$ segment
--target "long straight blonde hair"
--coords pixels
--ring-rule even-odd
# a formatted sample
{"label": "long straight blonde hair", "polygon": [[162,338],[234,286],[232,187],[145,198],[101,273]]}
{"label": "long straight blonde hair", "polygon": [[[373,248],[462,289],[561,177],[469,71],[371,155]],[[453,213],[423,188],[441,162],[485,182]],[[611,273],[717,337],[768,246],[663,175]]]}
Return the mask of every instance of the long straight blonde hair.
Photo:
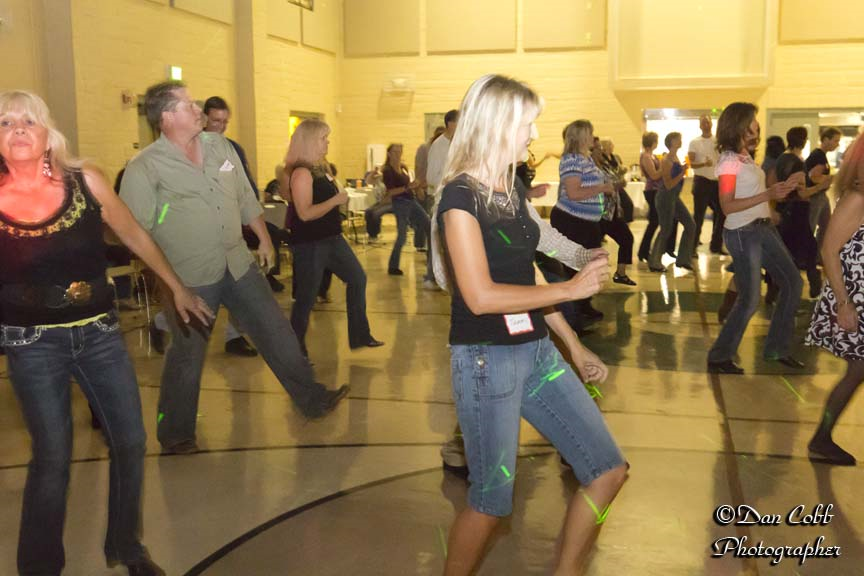
{"label": "long straight blonde hair", "polygon": [[498,183],[503,182],[511,204],[515,206],[513,195],[515,175],[513,169],[520,159],[516,156],[521,144],[517,140],[517,132],[526,119],[534,120],[542,110],[543,103],[538,94],[525,84],[514,79],[499,75],[484,75],[472,84],[462,101],[458,126],[450,146],[441,187],[462,173],[468,174],[483,185],[480,191],[485,197],[487,203],[491,202],[492,191]]}
{"label": "long straight blonde hair", "polygon": [[330,132],[329,124],[319,119],[304,119],[297,127],[292,136],[286,153],[284,171],[284,189],[290,191],[291,176],[294,170],[299,167],[304,167],[312,171],[319,168],[324,159],[318,158],[318,151],[317,147],[322,136]]}
{"label": "long straight blonde hair", "polygon": [[[66,138],[56,127],[45,101],[37,95],[27,91],[14,90],[0,93],[0,116],[13,112],[23,113],[48,131],[47,150],[54,180],[62,179],[64,171],[80,169],[84,165],[81,161],[70,156]],[[0,178],[9,172],[4,159],[0,155]]]}

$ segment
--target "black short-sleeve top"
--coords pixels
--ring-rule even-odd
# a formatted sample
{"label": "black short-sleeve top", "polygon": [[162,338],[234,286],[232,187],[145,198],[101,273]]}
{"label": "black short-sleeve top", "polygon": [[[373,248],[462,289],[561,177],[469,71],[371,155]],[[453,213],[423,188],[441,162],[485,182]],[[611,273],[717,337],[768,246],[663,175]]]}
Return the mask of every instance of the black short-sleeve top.
{"label": "black short-sleeve top", "polygon": [[0,212],[0,284],[6,289],[28,287],[32,294],[55,293],[59,295],[74,282],[86,281],[94,286],[92,298],[84,304],[72,306],[57,302],[49,303],[47,298],[40,296],[27,299],[0,297],[3,323],[15,326],[53,325],[79,321],[106,313],[113,308],[113,294],[106,289],[105,275],[107,267],[101,209],[89,190],[82,171],[67,171],[63,177],[65,192],[64,202],[55,214],[43,222],[28,224],[16,221],[11,215]]}
{"label": "black short-sleeve top", "polygon": [[[437,216],[444,249],[451,272],[449,253],[460,248],[446,244],[446,229],[443,216],[448,210],[461,210],[468,213],[479,222],[491,278],[495,283],[530,286],[535,285],[534,258],[539,239],[540,229],[527,212],[524,186],[517,178],[512,199],[504,192],[493,192],[490,200],[482,185],[468,175],[461,175],[443,187]],[[452,283],[450,344],[480,344],[509,345],[525,343],[545,337],[547,332],[542,308],[528,310],[520,314],[473,314],[466,304],[459,289],[457,280]]]}

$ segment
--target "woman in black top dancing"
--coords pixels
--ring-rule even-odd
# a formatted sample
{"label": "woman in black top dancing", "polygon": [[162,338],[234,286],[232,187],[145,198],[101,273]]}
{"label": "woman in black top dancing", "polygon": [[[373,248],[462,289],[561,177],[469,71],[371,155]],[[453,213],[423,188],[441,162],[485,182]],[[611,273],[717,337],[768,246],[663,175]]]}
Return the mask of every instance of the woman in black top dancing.
{"label": "woman in black top dancing", "polygon": [[110,449],[108,523],[104,549],[109,566],[123,563],[131,576],[165,575],[150,558],[140,539],[142,477],[146,446],[137,381],[113,307],[113,293],[107,283],[102,221],[169,286],[179,315],[187,324],[194,318],[207,326],[213,317],[204,301],[185,288],[161,252],[99,172],[67,156],[65,139],[55,127],[44,102],[32,93],[14,91],[0,94],[0,303],[3,318],[2,341],[8,357],[9,375],[32,440],[32,458],[29,464],[20,527],[17,565],[20,574],[60,574],[65,564],[63,533],[72,444],[69,377],[74,376],[103,428]]}

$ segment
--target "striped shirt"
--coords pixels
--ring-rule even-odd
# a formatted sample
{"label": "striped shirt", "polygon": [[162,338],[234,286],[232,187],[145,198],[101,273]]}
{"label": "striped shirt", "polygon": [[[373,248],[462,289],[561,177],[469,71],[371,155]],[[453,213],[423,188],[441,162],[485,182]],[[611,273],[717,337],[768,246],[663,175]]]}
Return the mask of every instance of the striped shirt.
{"label": "striped shirt", "polygon": [[575,217],[592,222],[600,221],[604,211],[604,203],[603,194],[599,194],[580,201],[570,200],[567,196],[566,191],[565,180],[572,177],[580,177],[582,187],[591,187],[603,184],[606,180],[603,173],[589,156],[571,153],[562,156],[559,165],[559,195],[556,207]]}

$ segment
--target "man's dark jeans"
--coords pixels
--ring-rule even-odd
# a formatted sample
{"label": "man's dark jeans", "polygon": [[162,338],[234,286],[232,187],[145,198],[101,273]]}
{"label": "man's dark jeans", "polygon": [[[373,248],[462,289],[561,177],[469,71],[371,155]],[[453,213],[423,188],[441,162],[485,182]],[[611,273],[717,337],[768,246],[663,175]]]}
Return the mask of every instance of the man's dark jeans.
{"label": "man's dark jeans", "polygon": [[[238,322],[297,406],[305,414],[313,415],[325,399],[326,390],[322,385],[315,383],[313,370],[301,352],[297,339],[286,316],[274,298],[265,277],[254,262],[244,275],[235,280],[227,270],[222,279],[214,284],[192,288],[215,313],[223,303]],[[197,325],[179,326],[175,313],[168,315],[172,333],[172,342],[166,353],[161,383],[157,435],[161,444],[167,447],[180,442],[194,440],[202,371],[211,330]]]}

